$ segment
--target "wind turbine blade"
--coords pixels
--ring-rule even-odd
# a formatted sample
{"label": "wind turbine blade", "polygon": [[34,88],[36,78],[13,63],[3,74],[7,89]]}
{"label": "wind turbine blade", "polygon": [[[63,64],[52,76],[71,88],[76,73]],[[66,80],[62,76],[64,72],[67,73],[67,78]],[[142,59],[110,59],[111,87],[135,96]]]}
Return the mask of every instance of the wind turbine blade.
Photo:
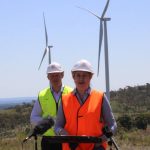
{"label": "wind turbine blade", "polygon": [[101,17],[102,18],[104,18],[104,16],[107,10],[109,3],[110,0],[107,0],[107,2],[104,9],[102,14]]}
{"label": "wind turbine blade", "polygon": [[100,20],[100,24],[99,37],[99,45],[98,58],[98,64],[97,73],[97,77],[99,75],[100,61],[101,48],[102,44],[103,36],[103,22],[104,21]]}
{"label": "wind turbine blade", "polygon": [[100,17],[89,10],[88,9],[77,6],[76,7],[88,12],[93,15],[99,19],[100,19]]}
{"label": "wind turbine blade", "polygon": [[47,48],[45,48],[45,50],[40,63],[38,70],[40,69],[42,63],[47,52]]}
{"label": "wind turbine blade", "polygon": [[43,14],[44,23],[45,33],[46,44],[46,48],[48,45],[48,38],[46,25],[44,13]]}

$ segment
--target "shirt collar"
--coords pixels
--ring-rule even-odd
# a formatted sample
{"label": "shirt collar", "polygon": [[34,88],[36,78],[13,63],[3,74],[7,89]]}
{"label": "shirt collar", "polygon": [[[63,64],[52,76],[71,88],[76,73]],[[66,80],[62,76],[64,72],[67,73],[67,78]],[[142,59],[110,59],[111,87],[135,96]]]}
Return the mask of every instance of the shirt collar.
{"label": "shirt collar", "polygon": [[[91,93],[91,87],[87,87],[89,88],[85,91],[85,95],[86,94],[90,95]],[[73,91],[73,93],[75,96],[78,92],[76,87]]]}
{"label": "shirt collar", "polygon": [[[65,85],[62,85],[60,91],[57,93],[63,92],[64,86]],[[50,86],[50,90],[55,93],[56,93],[53,88],[51,84]]]}

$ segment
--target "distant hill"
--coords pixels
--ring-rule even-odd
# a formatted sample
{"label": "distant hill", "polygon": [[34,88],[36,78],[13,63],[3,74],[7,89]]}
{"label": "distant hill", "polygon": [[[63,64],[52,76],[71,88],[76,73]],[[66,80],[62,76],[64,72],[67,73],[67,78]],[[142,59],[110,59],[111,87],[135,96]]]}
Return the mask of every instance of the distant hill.
{"label": "distant hill", "polygon": [[0,98],[0,109],[3,109],[11,107],[18,105],[22,105],[24,103],[31,103],[32,101],[37,99],[37,97],[18,97],[14,98]]}

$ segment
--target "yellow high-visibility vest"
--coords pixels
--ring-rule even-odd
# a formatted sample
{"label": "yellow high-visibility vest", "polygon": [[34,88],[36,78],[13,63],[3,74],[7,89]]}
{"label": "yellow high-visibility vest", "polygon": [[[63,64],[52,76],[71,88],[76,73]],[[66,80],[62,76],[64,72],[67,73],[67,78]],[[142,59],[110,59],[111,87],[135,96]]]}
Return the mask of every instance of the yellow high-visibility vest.
{"label": "yellow high-visibility vest", "polygon": [[[61,98],[61,95],[58,102],[58,104],[56,104],[56,102],[50,89],[50,87],[47,88],[43,90],[39,93],[38,98],[42,111],[42,117],[44,118],[48,118],[46,117],[50,116],[54,118],[56,118],[57,110],[59,108],[57,108],[60,102]],[[52,128],[48,130],[42,135],[47,136],[51,136],[55,135],[54,129]],[[62,95],[66,94],[72,91],[72,88],[68,87],[69,86],[64,86],[62,93]]]}

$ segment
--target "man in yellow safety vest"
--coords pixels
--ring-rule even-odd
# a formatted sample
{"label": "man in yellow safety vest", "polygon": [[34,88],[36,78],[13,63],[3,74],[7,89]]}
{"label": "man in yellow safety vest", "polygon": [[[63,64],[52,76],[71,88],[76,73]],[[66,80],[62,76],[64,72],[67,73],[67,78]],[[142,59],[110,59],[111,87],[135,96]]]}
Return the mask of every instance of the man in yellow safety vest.
{"label": "man in yellow safety vest", "polygon": [[[50,86],[46,88],[39,92],[38,99],[35,103],[31,113],[30,120],[31,124],[34,126],[38,125],[42,120],[48,118],[48,117],[52,117],[54,119],[56,118],[57,110],[58,110],[58,106],[61,100],[62,95],[66,94],[72,91],[72,90],[70,87],[62,85],[62,80],[64,76],[64,71],[61,66],[61,65],[55,62],[52,62],[47,68],[47,77],[50,82]],[[50,150],[48,149],[56,150],[60,150],[62,149],[61,144],[57,143],[49,143],[46,139],[47,136],[51,136],[55,135],[53,128],[52,128],[50,129],[49,129],[44,133],[42,138],[41,145],[42,150]]]}

